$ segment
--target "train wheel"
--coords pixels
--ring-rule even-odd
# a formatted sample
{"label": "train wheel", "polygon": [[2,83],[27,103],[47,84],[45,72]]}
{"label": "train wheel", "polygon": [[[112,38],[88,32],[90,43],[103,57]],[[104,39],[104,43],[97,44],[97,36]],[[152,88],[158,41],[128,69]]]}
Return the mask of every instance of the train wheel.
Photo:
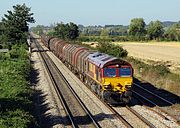
{"label": "train wheel", "polygon": [[82,74],[82,81],[85,82],[85,78]]}
{"label": "train wheel", "polygon": [[89,78],[88,80],[88,86],[91,87],[92,83],[92,82]]}
{"label": "train wheel", "polygon": [[122,98],[123,102],[126,104],[128,104],[130,102],[130,98],[128,97],[124,97],[126,98]]}
{"label": "train wheel", "polygon": [[88,85],[88,81],[86,77],[85,80],[85,84]]}
{"label": "train wheel", "polygon": [[102,90],[101,93],[101,98],[103,101],[107,101],[107,96],[106,98],[107,91]]}
{"label": "train wheel", "polygon": [[100,96],[101,100],[105,101],[104,100],[104,91],[102,89],[100,92]]}
{"label": "train wheel", "polygon": [[92,83],[90,86],[92,90],[96,93],[97,93],[97,88],[96,90],[97,86],[94,84],[96,83]]}
{"label": "train wheel", "polygon": [[84,82],[84,76],[81,74],[79,74],[80,80]]}
{"label": "train wheel", "polygon": [[101,85],[97,85],[97,92],[98,96],[102,97],[101,96],[101,92],[102,90]]}

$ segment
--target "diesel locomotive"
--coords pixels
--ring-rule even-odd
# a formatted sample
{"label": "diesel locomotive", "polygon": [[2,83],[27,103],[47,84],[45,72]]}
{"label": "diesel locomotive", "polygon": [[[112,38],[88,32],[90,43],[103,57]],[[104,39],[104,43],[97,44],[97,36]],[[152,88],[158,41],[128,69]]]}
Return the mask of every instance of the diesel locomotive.
{"label": "diesel locomotive", "polygon": [[76,44],[72,44],[62,40],[44,35],[42,35],[41,38],[41,42],[60,59],[70,70],[74,73],[87,85],[95,92],[104,100],[110,103],[127,103],[130,101],[132,94],[131,90],[133,82],[133,70],[132,66],[128,62],[118,58],[111,56],[107,54],[98,52],[99,51],[94,51],[82,46]]}

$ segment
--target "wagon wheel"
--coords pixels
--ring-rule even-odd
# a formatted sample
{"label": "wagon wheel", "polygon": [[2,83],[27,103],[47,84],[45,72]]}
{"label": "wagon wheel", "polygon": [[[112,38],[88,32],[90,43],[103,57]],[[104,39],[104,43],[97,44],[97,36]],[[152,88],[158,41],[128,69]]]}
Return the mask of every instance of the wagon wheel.
{"label": "wagon wheel", "polygon": [[85,84],[88,85],[88,80],[89,79],[85,78]]}

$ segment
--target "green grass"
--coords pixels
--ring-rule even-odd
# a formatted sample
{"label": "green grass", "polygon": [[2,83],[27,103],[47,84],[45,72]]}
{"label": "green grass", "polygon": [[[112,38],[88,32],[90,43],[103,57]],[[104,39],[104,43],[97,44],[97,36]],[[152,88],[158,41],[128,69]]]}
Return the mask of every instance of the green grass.
{"label": "green grass", "polygon": [[1,58],[0,61],[0,128],[25,128],[29,126],[32,121],[33,117],[31,113],[32,113],[32,91],[30,88],[29,78],[30,70],[30,64],[27,53],[24,46],[14,46],[12,50]]}

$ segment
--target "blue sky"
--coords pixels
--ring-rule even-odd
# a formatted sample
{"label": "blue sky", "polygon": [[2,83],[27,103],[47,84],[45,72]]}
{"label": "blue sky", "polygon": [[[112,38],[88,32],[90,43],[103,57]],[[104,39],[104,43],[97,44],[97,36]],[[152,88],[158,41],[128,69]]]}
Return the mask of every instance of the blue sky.
{"label": "blue sky", "polygon": [[153,20],[168,21],[180,21],[180,0],[1,0],[0,7],[0,17],[3,17],[7,10],[12,10],[12,6],[17,4],[21,4],[25,3],[29,7],[31,7],[31,12],[33,12],[36,23],[30,26],[34,26],[38,24],[45,25],[49,25],[54,23],[61,22],[61,21],[65,23],[69,22],[73,22],[77,24],[90,25],[98,25],[113,24],[117,24],[128,25],[133,17],[134,18],[140,17],[144,19],[146,23],[148,23]]}

